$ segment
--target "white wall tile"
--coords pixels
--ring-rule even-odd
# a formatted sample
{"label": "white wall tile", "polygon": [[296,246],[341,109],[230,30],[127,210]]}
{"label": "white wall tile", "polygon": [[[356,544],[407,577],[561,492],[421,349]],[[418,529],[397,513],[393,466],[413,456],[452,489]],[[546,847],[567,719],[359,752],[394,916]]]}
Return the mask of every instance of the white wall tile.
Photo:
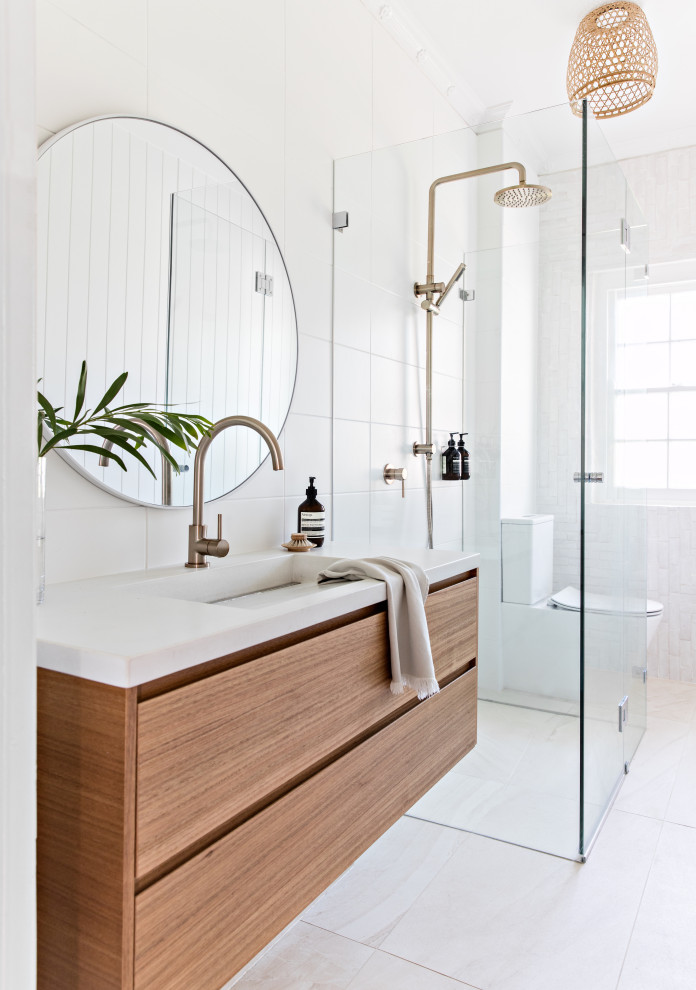
{"label": "white wall tile", "polygon": [[117,5],[108,0],[50,0],[53,4],[95,34],[140,62],[145,63],[147,56],[147,4],[139,0],[120,0]]}
{"label": "white wall tile", "polygon": [[335,343],[370,352],[371,326],[371,296],[373,288],[369,281],[359,278],[338,267],[334,269],[333,321],[334,339]]}
{"label": "white wall tile", "polygon": [[349,215],[349,227],[334,234],[334,266],[363,279],[369,279],[371,274],[372,202],[372,155],[362,154],[334,162],[334,200],[333,207],[335,211],[346,211]]}
{"label": "white wall tile", "polygon": [[105,574],[144,568],[146,564],[146,515],[143,509],[121,503],[121,507],[102,507],[56,510],[46,511],[46,583],[81,579]]}
{"label": "white wall tile", "polygon": [[397,425],[408,425],[417,428],[424,422],[424,387],[422,372],[418,368],[377,356],[372,356],[372,387],[371,416],[374,423]]}
{"label": "white wall tile", "polygon": [[[463,408],[463,394],[461,378],[455,378],[448,375],[442,375],[433,373],[433,428],[449,432],[462,430]],[[458,440],[457,435],[454,440]]]}
{"label": "white wall tile", "polygon": [[79,120],[100,114],[119,113],[145,114],[147,91],[146,69],[144,65],[95,34],[47,0],[39,0],[37,12],[37,122],[41,127],[55,132]]}
{"label": "white wall tile", "polygon": [[330,265],[302,252],[291,250],[286,253],[286,262],[294,296],[298,328],[299,333],[330,341],[332,337],[332,270]]}
{"label": "white wall tile", "polygon": [[285,496],[304,495],[311,475],[316,477],[316,488],[325,494],[318,499],[323,502],[331,489],[331,476],[332,424],[330,418],[326,417],[299,415],[293,413],[289,416],[285,431]]}
{"label": "white wall tile", "polygon": [[366,493],[358,493],[356,494],[336,494],[333,499],[334,513],[333,536],[334,540],[344,542],[363,542],[370,537],[370,495]]}
{"label": "white wall tile", "polygon": [[370,437],[370,424],[366,422],[359,422],[337,419],[334,422],[333,440],[334,446],[334,467],[333,476],[335,493],[367,492],[370,488],[370,468],[371,460]]}
{"label": "white wall tile", "polygon": [[334,348],[334,413],[337,418],[360,420],[370,420],[370,355],[365,352],[337,344]]}
{"label": "white wall tile", "polygon": [[319,416],[331,416],[331,347],[330,342],[306,335],[300,333],[299,338],[298,371],[291,412]]}
{"label": "white wall tile", "polygon": [[407,491],[407,497],[402,499],[400,491],[395,484],[391,490],[375,491],[371,496],[370,538],[373,543],[382,543],[406,547],[424,547],[427,542],[426,509],[425,491],[421,489]]}
{"label": "white wall tile", "polygon": [[[193,99],[234,123],[239,130],[281,154],[283,149],[284,103],[284,45],[285,23],[284,8],[273,0],[259,0],[253,4],[238,0],[221,5],[213,0],[201,0],[193,10],[188,0],[148,0],[148,69],[160,78],[188,92]],[[259,51],[256,44],[245,43],[247,39],[263,39],[263,71],[259,71]]]}
{"label": "white wall tile", "polygon": [[125,506],[123,500],[96,486],[81,475],[62,457],[51,451],[46,458],[46,510],[90,508],[106,507],[117,508]]}
{"label": "white wall tile", "polygon": [[424,366],[425,360],[425,314],[413,296],[410,298],[399,295],[373,284],[371,288],[371,348],[373,354],[408,364]]}
{"label": "white wall tile", "polygon": [[[413,443],[421,440],[420,431],[410,426],[392,426],[373,423],[371,429],[371,443],[372,447],[371,460],[372,465],[371,476],[371,489],[380,492],[389,490],[385,484],[383,476],[384,466],[389,463],[396,467],[405,467],[408,473],[406,484],[407,497],[412,490],[425,488],[425,458],[413,456]],[[392,490],[400,489],[400,484],[395,481]],[[434,466],[437,458],[433,462]]]}
{"label": "white wall tile", "polygon": [[207,511],[213,508],[223,516],[223,530],[230,545],[230,554],[234,555],[263,549],[279,547],[285,540],[285,507],[283,498],[221,500],[208,507]]}

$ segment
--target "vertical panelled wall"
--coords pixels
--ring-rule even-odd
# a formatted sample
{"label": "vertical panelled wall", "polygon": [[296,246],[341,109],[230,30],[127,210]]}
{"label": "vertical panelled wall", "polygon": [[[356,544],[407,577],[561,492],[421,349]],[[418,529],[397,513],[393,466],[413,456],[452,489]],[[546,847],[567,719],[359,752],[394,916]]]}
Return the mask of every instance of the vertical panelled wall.
{"label": "vertical panelled wall", "polygon": [[[317,476],[320,497],[331,513],[334,463],[332,436],[333,386],[332,318],[333,304],[333,161],[461,128],[463,121],[358,0],[231,0],[227,2],[176,0],[115,4],[109,0],[77,5],[73,0],[39,0],[37,5],[38,141],[76,121],[106,112],[148,115],[182,128],[212,148],[237,172],[261,205],[283,249],[295,293],[300,335],[297,387],[282,442],[287,470],[275,474],[267,464],[216,509],[221,512],[233,553],[278,545],[295,525],[297,504],[303,499],[309,473]],[[146,509],[124,503],[86,482],[56,457],[48,468],[47,568],[49,582],[180,562],[184,559],[189,511]],[[399,426],[392,415],[373,414],[365,361],[375,376],[413,366],[401,358],[367,351],[353,338],[346,356],[354,361],[348,420],[371,435],[370,417],[385,427]],[[423,276],[424,247],[404,269],[402,242],[395,235],[374,247],[382,262],[398,273],[399,285],[379,277],[387,296],[386,322],[392,298],[410,281]],[[346,441],[340,469],[352,478],[365,471],[372,477],[384,449],[393,463],[398,453],[386,435],[367,466]],[[375,487],[375,519],[382,515],[390,527],[393,516]],[[406,504],[416,514],[415,497]],[[353,434],[363,451],[358,427]],[[373,489],[361,481],[363,494]]]}

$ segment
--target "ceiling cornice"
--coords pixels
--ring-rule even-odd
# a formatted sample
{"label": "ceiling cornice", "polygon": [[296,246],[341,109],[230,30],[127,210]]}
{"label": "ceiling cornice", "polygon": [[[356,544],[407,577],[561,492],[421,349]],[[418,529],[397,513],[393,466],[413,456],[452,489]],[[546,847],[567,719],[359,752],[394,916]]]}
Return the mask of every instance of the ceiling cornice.
{"label": "ceiling cornice", "polygon": [[362,0],[363,4],[406,53],[419,67],[434,86],[469,125],[476,125],[486,118],[486,104],[460,75],[438,55],[436,42],[402,9],[397,0]]}

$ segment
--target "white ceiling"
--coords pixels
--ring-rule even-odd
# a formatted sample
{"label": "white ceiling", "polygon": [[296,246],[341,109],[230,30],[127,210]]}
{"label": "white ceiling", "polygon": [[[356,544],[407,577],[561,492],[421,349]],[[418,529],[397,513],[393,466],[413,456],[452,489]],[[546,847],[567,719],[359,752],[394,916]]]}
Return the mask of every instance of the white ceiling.
{"label": "white ceiling", "polygon": [[[526,4],[517,0],[392,0],[390,5],[396,16],[403,16],[432,57],[436,59],[471,110],[466,122],[474,124],[485,118],[486,109],[511,102],[509,114],[518,114],[567,101],[565,81],[568,56],[577,26],[584,15],[601,3],[584,0],[532,0]],[[696,2],[692,0],[638,0],[648,19],[658,48],[659,68],[655,95],[645,106],[621,118],[602,122],[602,128],[617,158],[625,158],[672,148],[696,144]]]}

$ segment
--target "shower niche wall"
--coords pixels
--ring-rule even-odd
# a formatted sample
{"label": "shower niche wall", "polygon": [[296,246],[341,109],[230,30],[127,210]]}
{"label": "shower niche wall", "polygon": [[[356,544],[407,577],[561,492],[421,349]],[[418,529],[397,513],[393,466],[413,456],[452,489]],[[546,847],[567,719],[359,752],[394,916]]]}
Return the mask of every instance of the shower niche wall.
{"label": "shower niche wall", "polygon": [[[595,120],[578,118],[565,105],[337,161],[334,173],[334,209],[348,212],[348,227],[334,233],[334,537],[400,548],[427,546],[425,458],[413,456],[413,444],[425,436],[425,315],[412,289],[426,275],[428,188],[436,177],[514,160],[526,165],[529,180],[552,188],[552,200],[532,210],[501,209],[492,199],[496,190],[517,180],[515,174],[483,176],[438,189],[434,277],[446,281],[462,261],[465,273],[433,321],[433,546],[480,553],[479,742],[475,750],[410,811],[412,815],[571,858],[584,858],[622,779],[645,727],[646,575],[645,490],[623,486],[618,437],[623,406],[621,300],[646,293],[647,227]],[[440,481],[437,456],[452,432],[466,431],[472,477],[466,482]],[[504,592],[532,563],[535,549],[535,591],[529,600]],[[407,467],[406,497],[384,487],[384,464]],[[547,600],[563,590],[569,607],[552,607]],[[507,559],[503,573],[503,536],[508,532]]]}

